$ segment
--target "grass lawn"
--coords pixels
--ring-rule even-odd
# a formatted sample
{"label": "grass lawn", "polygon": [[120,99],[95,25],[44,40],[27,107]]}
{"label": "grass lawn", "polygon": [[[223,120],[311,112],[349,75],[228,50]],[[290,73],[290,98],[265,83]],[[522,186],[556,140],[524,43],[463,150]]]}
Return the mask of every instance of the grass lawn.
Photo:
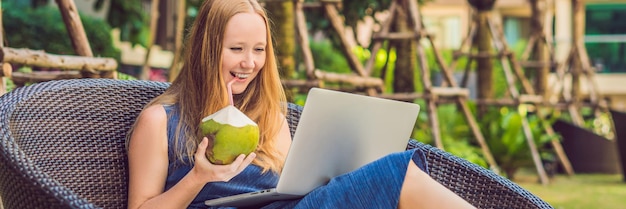
{"label": "grass lawn", "polygon": [[550,204],[557,209],[583,209],[596,208],[609,209],[626,208],[626,185],[621,174],[576,174],[573,176],[564,175],[560,174],[552,178],[549,185],[544,186],[539,183],[538,178],[534,173],[526,172],[520,172],[515,178],[515,182],[532,193],[538,196]]}

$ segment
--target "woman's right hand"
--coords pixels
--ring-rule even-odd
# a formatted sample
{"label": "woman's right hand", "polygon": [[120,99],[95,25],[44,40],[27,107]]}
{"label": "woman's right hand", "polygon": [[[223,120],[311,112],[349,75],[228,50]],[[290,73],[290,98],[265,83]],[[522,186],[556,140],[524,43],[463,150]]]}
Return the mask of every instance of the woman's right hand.
{"label": "woman's right hand", "polygon": [[192,173],[198,181],[203,182],[227,182],[243,171],[247,166],[251,164],[256,155],[255,153],[251,153],[247,156],[243,154],[239,155],[231,164],[225,165],[220,165],[212,164],[207,158],[205,154],[208,146],[208,139],[204,137],[194,155],[194,166],[190,173]]}

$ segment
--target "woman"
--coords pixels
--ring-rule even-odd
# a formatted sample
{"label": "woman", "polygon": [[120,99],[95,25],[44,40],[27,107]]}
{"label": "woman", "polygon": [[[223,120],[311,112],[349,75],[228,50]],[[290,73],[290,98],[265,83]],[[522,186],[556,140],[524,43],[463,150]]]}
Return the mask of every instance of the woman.
{"label": "woman", "polygon": [[[138,118],[129,135],[128,145],[129,169],[129,197],[128,208],[207,208],[202,203],[206,199],[275,187],[291,141],[288,125],[285,118],[285,96],[280,81],[273,49],[269,22],[263,8],[254,0],[206,0],[201,7],[192,27],[185,52],[185,64],[178,76],[166,92],[147,105]],[[334,179],[328,184],[313,191],[301,199],[289,201],[280,201],[271,203],[264,208],[408,208],[449,207],[460,208],[472,206],[429,177],[425,172],[421,153],[413,150],[390,155],[350,173]],[[209,142],[206,138],[201,136],[198,125],[203,117],[213,113],[229,104],[226,83],[236,79],[232,87],[235,106],[256,122],[261,130],[260,142],[256,151],[246,156],[240,155],[233,163],[226,165],[211,164],[204,155]]]}

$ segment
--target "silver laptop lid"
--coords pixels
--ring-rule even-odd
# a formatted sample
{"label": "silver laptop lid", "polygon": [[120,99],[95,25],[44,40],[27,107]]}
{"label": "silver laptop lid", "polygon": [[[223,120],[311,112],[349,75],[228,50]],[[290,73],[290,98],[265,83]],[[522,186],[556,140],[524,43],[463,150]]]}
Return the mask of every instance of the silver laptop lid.
{"label": "silver laptop lid", "polygon": [[277,187],[279,193],[303,195],[318,187],[326,184],[331,178],[346,173],[391,153],[405,150],[421,107],[417,104],[348,93],[318,88],[312,88],[308,94],[306,102],[279,180]]}

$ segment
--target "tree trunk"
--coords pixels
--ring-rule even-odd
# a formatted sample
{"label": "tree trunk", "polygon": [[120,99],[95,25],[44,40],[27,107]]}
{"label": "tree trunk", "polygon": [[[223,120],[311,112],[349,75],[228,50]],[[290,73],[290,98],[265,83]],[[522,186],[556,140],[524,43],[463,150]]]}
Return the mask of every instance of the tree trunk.
{"label": "tree trunk", "polygon": [[[493,84],[493,58],[489,57],[480,57],[476,59],[477,64],[478,84],[478,99],[491,99],[494,97]],[[488,11],[479,11],[476,15],[478,19],[478,24],[476,36],[477,50],[479,54],[484,53],[488,54],[492,52],[492,38],[490,34],[489,27],[487,24],[487,20],[489,17]]]}
{"label": "tree trunk", "polygon": [[148,40],[146,44],[146,53],[144,63],[140,74],[139,77],[140,80],[148,80],[149,78],[149,73],[151,69],[150,62],[151,49],[154,43],[154,40],[156,36],[156,32],[159,15],[159,5],[160,1],[158,0],[152,0],[151,6],[149,32],[148,36]]}
{"label": "tree trunk", "polygon": [[[395,65],[393,83],[393,89],[395,93],[403,92],[401,93],[415,92],[415,84],[414,75],[417,60],[416,59],[415,40],[409,39],[404,39],[400,40],[393,40],[392,44],[396,50],[397,57]],[[394,23],[393,28],[397,32],[409,32],[412,30],[409,26],[407,14],[405,10],[398,10]],[[408,5],[403,5],[404,8],[408,8]]]}
{"label": "tree trunk", "polygon": [[182,52],[183,40],[185,25],[185,20],[187,16],[186,9],[186,0],[178,0],[178,6],[176,26],[175,41],[175,46],[174,57],[169,70],[168,81],[173,82],[178,75],[181,68],[180,64],[182,56]]}
{"label": "tree trunk", "polygon": [[18,49],[16,48],[2,47],[2,58],[0,62],[48,68],[52,68],[62,70],[75,70],[93,72],[93,73],[100,72],[109,72],[117,70],[118,64],[114,58],[100,57],[89,57],[69,55],[63,55],[49,54],[42,50]]}
{"label": "tree trunk", "polygon": [[71,40],[71,42],[76,53],[81,56],[93,57],[93,54],[81,20],[77,9],[75,4],[73,0],[55,0],[59,8],[65,24],[66,28]]}
{"label": "tree trunk", "polygon": [[585,0],[572,0],[573,13],[573,29],[574,27],[573,36],[573,43],[577,49],[576,54],[573,58],[571,69],[572,75],[572,99],[575,104],[581,101],[580,77],[584,67],[590,67],[582,63],[588,61],[582,59],[588,59],[588,56],[583,56],[586,55],[586,49],[584,45],[585,23]]}
{"label": "tree trunk", "polygon": [[284,0],[282,1],[266,1],[265,6],[269,12],[268,11],[270,19],[274,21],[274,40],[276,55],[278,60],[279,70],[282,78],[293,78],[295,75],[296,61],[295,63],[296,40],[296,35],[294,11],[294,5],[292,0]]}
{"label": "tree trunk", "polygon": [[[539,34],[544,34],[544,29],[545,11],[548,7],[540,8],[540,3],[545,5],[547,0],[530,0],[529,2],[531,6],[531,36],[534,34],[541,35]],[[543,66],[532,70],[527,70],[526,73],[528,78],[534,78],[534,85],[536,94],[540,95],[544,95],[548,87],[547,82],[548,77],[550,69],[548,65]],[[535,60],[542,63],[551,63],[550,56],[546,47],[542,40],[536,40],[535,44],[532,50],[533,57],[531,59]],[[536,36],[539,37],[544,37],[542,36]]]}
{"label": "tree trunk", "polygon": [[[493,43],[488,23],[487,22],[490,17],[490,13],[496,0],[467,0],[475,10],[474,18],[476,18],[477,24],[477,29],[474,42],[476,42],[478,54],[490,54],[492,51],[492,45]],[[492,57],[476,57],[477,69],[478,99],[490,99],[494,98],[493,81],[493,64]]]}

